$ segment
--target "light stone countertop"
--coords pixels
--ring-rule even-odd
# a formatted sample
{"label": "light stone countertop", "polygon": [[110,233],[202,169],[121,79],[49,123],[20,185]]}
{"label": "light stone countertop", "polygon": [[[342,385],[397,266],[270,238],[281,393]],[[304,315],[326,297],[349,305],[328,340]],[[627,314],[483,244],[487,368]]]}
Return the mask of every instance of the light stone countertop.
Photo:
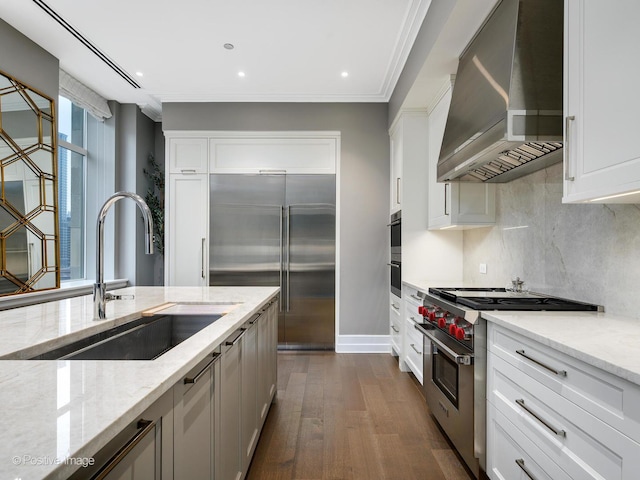
{"label": "light stone countertop", "polygon": [[[524,311],[494,311],[481,311],[482,318],[516,332],[593,366],[636,384],[640,386],[640,319],[605,313],[591,312],[546,312]],[[429,287],[456,286],[480,286],[452,282],[422,281],[404,281],[403,283],[420,291],[427,292]]]}
{"label": "light stone countertop", "polygon": [[0,426],[0,478],[15,479],[67,478],[77,467],[63,463],[66,458],[91,457],[166,392],[190,370],[279,291],[278,287],[130,287],[115,291],[120,294],[135,294],[135,300],[120,300],[107,302],[107,320],[92,321],[93,305],[91,296],[83,296],[0,312],[0,358],[26,358],[123,323],[140,318],[141,312],[168,302],[238,304],[232,311],[155,360],[90,361],[82,360],[0,360],[0,405],[3,411]]}

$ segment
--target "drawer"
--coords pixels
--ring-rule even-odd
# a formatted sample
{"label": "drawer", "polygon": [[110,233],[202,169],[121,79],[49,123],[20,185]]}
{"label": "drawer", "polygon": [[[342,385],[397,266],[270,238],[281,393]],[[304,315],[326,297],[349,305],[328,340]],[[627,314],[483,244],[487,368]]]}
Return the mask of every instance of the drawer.
{"label": "drawer", "polygon": [[390,295],[390,340],[392,349],[396,355],[401,355],[402,337],[401,300],[394,295]]}
{"label": "drawer", "polygon": [[489,405],[487,420],[487,474],[494,480],[529,480],[533,479],[540,480],[571,480],[569,476],[555,463],[547,456],[526,436],[518,429],[501,413]]}
{"label": "drawer", "polygon": [[424,335],[414,328],[415,323],[410,320],[405,320],[405,333],[406,331],[405,342],[405,360],[421,384],[423,383],[423,358],[422,354],[423,350],[423,343]]}
{"label": "drawer", "polygon": [[509,330],[489,322],[488,345],[490,351],[555,392],[636,441],[640,443],[640,387],[618,377]]}
{"label": "drawer", "polygon": [[488,401],[529,438],[550,458],[573,478],[580,479],[598,479],[602,480],[635,479],[640,468],[640,445],[621,433],[529,376],[525,374],[497,355],[489,352],[488,361]]}

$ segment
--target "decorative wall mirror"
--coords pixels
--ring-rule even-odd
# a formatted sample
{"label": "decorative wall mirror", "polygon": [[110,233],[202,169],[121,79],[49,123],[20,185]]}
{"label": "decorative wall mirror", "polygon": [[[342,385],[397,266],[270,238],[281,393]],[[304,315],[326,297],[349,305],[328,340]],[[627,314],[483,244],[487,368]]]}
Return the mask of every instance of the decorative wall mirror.
{"label": "decorative wall mirror", "polygon": [[60,286],[56,169],[56,129],[54,101],[4,73],[0,73],[0,296],[22,293],[54,288]]}

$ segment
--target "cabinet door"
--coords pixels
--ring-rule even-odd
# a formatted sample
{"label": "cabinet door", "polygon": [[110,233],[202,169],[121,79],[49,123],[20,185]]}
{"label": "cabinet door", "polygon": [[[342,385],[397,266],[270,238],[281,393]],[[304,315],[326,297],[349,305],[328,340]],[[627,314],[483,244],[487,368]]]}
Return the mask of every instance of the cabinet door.
{"label": "cabinet door", "polygon": [[202,362],[181,380],[174,388],[174,457],[175,474],[177,478],[201,479],[211,479],[214,475],[214,411],[215,405],[214,398],[214,374],[215,364],[219,356],[217,352]]}
{"label": "cabinet door", "polygon": [[494,225],[495,221],[495,185],[483,183],[465,183],[453,182],[441,183],[437,182],[437,165],[452,94],[452,89],[450,84],[429,115],[429,229],[451,228],[453,226],[460,228],[468,228]]}
{"label": "cabinet door", "polygon": [[[640,31],[637,27],[637,20],[640,16],[640,3],[634,0],[620,0],[613,5],[603,0],[571,0],[565,2],[564,102],[566,119],[564,154],[565,158],[564,203],[590,201],[605,197],[640,190],[640,145],[636,140],[640,127],[640,97],[637,92],[637,80],[640,75],[640,64],[637,60]],[[600,200],[609,203],[618,202],[639,203],[640,194]]]}
{"label": "cabinet door", "polygon": [[170,286],[208,286],[208,176],[203,173],[193,175],[169,175],[169,214],[166,221],[166,230],[168,234],[168,254],[166,258],[166,284]]}
{"label": "cabinet door", "polygon": [[241,443],[241,423],[240,419],[241,411],[241,355],[242,351],[240,337],[234,338],[237,334],[241,336],[243,332],[237,332],[234,336],[230,337],[222,348],[222,355],[220,361],[220,404],[219,435],[220,441],[216,448],[216,457],[220,459],[215,466],[215,478],[225,480],[237,480],[242,478]]}
{"label": "cabinet door", "polygon": [[277,353],[277,312],[273,303],[265,309],[263,314],[258,321],[258,390],[257,394],[258,400],[258,416],[259,430],[265,422],[275,390],[275,380],[274,357]]}
{"label": "cabinet door", "polygon": [[208,142],[208,138],[168,138],[169,173],[207,173],[208,163],[208,153],[207,149]]}
{"label": "cabinet door", "polygon": [[247,471],[258,439],[258,418],[257,389],[257,370],[258,366],[257,357],[257,334],[258,330],[257,323],[258,319],[254,319],[252,325],[249,321],[249,326],[242,337],[241,356],[241,399],[242,403],[241,422],[242,427],[241,440],[243,461],[242,468],[245,473]]}
{"label": "cabinet door", "polygon": [[392,352],[391,353],[403,358],[402,342],[401,315],[401,299],[390,293],[390,335]]}
{"label": "cabinet door", "polygon": [[[174,478],[173,469],[173,440],[174,436],[173,423],[173,401],[172,392],[168,392],[140,415],[139,419],[128,426],[101,450],[93,456],[95,464],[86,468],[81,468],[69,478],[75,480],[90,478],[99,478],[111,480],[170,480]],[[127,453],[122,456],[123,451]]]}
{"label": "cabinet door", "polygon": [[390,140],[391,167],[390,176],[391,182],[390,187],[391,197],[391,201],[390,205],[392,213],[401,209],[402,197],[402,180],[403,148],[402,119],[400,119],[397,125],[391,133]]}

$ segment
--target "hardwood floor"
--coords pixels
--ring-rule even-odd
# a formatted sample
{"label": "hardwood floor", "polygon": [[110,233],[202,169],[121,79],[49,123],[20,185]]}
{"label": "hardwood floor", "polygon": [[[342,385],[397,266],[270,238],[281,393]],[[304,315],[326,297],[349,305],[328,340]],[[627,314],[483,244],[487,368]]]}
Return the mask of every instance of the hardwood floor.
{"label": "hardwood floor", "polygon": [[418,384],[409,374],[400,372],[395,358],[387,354],[338,354],[331,352],[281,352],[278,356],[278,389],[276,402],[272,405],[247,476],[247,480],[295,479],[316,480],[375,480],[382,479],[405,480],[467,480],[472,479],[430,415]]}

